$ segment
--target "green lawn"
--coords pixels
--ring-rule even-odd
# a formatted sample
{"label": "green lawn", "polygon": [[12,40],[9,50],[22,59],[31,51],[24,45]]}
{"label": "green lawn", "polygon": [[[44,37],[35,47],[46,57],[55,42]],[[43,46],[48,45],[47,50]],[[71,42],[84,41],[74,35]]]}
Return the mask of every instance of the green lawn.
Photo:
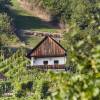
{"label": "green lawn", "polygon": [[40,31],[51,32],[55,32],[58,30],[54,28],[49,25],[47,25],[48,23],[44,21],[39,18],[34,16],[27,11],[26,11],[21,7],[20,6],[17,0],[11,0],[12,6],[11,7],[13,11],[12,17],[13,16],[15,23],[17,27],[17,28],[22,29],[31,30]]}
{"label": "green lawn", "polygon": [[26,43],[28,48],[32,48],[36,46],[42,39],[42,38],[34,36],[30,36],[32,37],[28,37],[27,42],[28,43]]}

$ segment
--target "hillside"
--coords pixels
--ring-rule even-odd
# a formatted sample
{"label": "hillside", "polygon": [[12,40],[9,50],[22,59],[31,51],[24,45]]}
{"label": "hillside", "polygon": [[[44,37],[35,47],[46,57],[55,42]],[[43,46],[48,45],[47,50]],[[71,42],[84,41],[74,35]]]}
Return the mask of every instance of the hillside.
{"label": "hillside", "polygon": [[[13,5],[9,6],[10,8],[11,15],[14,20],[15,25],[17,30],[17,36],[20,37],[21,41],[25,43],[26,47],[31,48],[35,46],[37,42],[39,42],[40,39],[41,41],[41,37],[33,36],[28,35],[28,36],[25,34],[24,33],[27,33],[28,30],[30,33],[38,31],[36,32],[51,32],[49,33],[54,32],[59,32],[59,30],[58,26],[51,25],[53,24],[45,19],[41,19],[41,17],[35,16],[36,15],[31,12],[27,10],[22,7],[21,3],[20,3],[16,0],[12,0],[11,3]],[[23,34],[22,29],[24,32]]]}
{"label": "hillside", "polygon": [[[0,100],[100,100],[100,1],[98,0],[0,0]],[[60,42],[56,42],[51,36],[52,35],[53,37],[55,33],[58,38],[60,34],[61,38]],[[38,43],[45,35],[50,35],[44,38],[42,42],[38,45]],[[58,28],[59,24],[63,25],[62,29]],[[30,53],[30,49],[34,48],[37,45],[37,47]],[[34,64],[37,60],[40,62]],[[48,63],[52,61],[52,65]]]}
{"label": "hillside", "polygon": [[50,32],[55,31],[53,32],[57,31],[57,27],[52,25],[53,24],[49,24],[51,23],[45,19],[42,18],[34,14],[34,13],[38,11],[33,11],[33,13],[29,11],[24,7],[21,6],[23,5],[16,0],[12,0],[11,2],[12,4],[11,9],[13,13],[14,11],[13,16],[14,17],[17,28],[22,29],[28,30],[32,30],[35,31],[33,30],[41,31]]}

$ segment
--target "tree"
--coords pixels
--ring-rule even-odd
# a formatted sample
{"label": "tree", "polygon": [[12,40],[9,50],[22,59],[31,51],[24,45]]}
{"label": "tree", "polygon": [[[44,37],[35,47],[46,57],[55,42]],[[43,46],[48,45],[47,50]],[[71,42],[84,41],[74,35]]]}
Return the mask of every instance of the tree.
{"label": "tree", "polygon": [[14,33],[14,29],[12,20],[5,12],[4,14],[0,13],[0,33],[5,33],[10,34]]}
{"label": "tree", "polygon": [[[69,23],[70,27],[69,32],[65,32],[65,39],[66,43],[65,45],[67,48],[69,52],[69,57],[70,55],[69,60],[70,58],[69,64],[70,62],[74,64],[78,69],[79,70],[83,72],[84,70],[88,72],[92,69],[92,71],[96,72],[100,71],[100,65],[98,69],[96,66],[96,62],[98,60],[94,58],[95,55],[99,55],[98,51],[97,53],[93,53],[96,49],[93,48],[97,48],[100,42],[100,38],[99,38],[100,36],[99,31],[100,33],[99,24],[99,17],[100,19],[99,11],[98,0],[95,0],[95,2],[90,1],[92,0],[86,0],[88,1],[81,0],[81,2],[80,4],[79,2],[80,0],[77,0],[73,5],[73,6],[75,9],[73,9],[73,15],[72,15]],[[93,67],[94,65],[95,67],[95,68]],[[75,7],[76,4],[76,8]]]}
{"label": "tree", "polygon": [[7,12],[8,10],[9,9],[5,6],[10,5],[11,5],[11,4],[10,0],[0,0],[0,13],[3,12]]}

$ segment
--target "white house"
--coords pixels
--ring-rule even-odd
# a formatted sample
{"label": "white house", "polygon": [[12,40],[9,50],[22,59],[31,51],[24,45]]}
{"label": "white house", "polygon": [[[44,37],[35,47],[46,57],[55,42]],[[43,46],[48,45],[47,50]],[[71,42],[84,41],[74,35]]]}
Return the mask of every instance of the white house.
{"label": "white house", "polygon": [[47,68],[53,69],[51,68],[59,69],[63,69],[65,64],[66,64],[66,50],[55,40],[50,36],[46,36],[32,51],[28,54],[28,56],[31,60],[31,66],[39,67],[44,68],[46,67]]}

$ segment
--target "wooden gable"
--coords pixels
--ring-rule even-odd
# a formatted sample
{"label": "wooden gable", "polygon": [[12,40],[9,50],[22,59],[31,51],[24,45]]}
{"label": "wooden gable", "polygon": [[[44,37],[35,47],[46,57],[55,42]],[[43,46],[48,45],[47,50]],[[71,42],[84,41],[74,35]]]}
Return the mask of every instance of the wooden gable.
{"label": "wooden gable", "polygon": [[33,50],[28,54],[28,57],[61,57],[66,55],[66,50],[56,41],[50,36],[46,36]]}

